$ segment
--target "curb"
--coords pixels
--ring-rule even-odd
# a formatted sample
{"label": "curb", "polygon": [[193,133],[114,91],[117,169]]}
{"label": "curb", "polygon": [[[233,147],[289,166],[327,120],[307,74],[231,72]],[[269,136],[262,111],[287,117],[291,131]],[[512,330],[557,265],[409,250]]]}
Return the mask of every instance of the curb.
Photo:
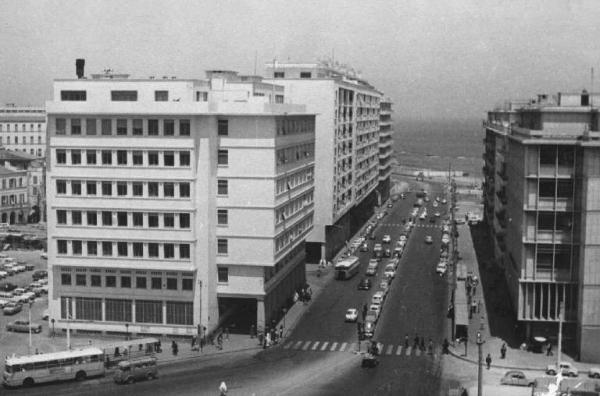
{"label": "curb", "polygon": [[[534,367],[527,367],[511,366],[491,364],[491,368],[497,368],[511,370],[539,371],[546,373],[545,372],[546,368]],[[449,348],[449,355],[453,356],[453,357],[466,362],[473,364],[478,365],[478,361],[474,360],[462,355],[458,354],[453,351],[453,348]]]}
{"label": "curb", "polygon": [[203,354],[199,353],[198,355],[194,356],[192,355],[187,357],[179,358],[174,358],[162,359],[158,361],[159,365],[171,365],[179,362],[183,362],[191,360],[194,360],[202,358],[209,358],[214,356],[227,355],[242,352],[254,350],[260,351],[263,348],[258,345],[254,347],[249,347],[232,350],[224,351],[218,351],[214,353],[207,354]]}

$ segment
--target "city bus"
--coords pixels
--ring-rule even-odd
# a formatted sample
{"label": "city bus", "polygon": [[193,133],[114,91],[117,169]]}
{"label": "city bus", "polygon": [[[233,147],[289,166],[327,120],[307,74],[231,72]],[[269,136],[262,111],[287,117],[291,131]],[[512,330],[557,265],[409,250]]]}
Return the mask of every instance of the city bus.
{"label": "city bus", "polygon": [[334,266],[335,272],[335,278],[338,280],[342,280],[349,279],[357,273],[359,269],[360,265],[360,261],[358,257],[354,256],[351,256],[339,262]]}
{"label": "city bus", "polygon": [[83,349],[64,351],[16,357],[6,357],[3,378],[3,383],[6,387],[29,386],[39,383],[74,379],[80,381],[92,376],[101,376],[105,374],[104,360],[104,353],[101,349],[91,347]]}

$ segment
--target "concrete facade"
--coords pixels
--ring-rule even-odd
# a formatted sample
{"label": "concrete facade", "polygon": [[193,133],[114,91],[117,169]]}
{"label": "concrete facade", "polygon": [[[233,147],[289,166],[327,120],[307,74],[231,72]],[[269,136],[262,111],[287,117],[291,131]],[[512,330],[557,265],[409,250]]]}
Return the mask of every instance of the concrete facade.
{"label": "concrete facade", "polygon": [[[600,253],[600,189],[600,131],[598,123],[598,109],[593,103],[600,103],[600,96],[583,92],[578,94],[559,94],[552,98],[542,94],[530,102],[512,103],[488,113],[488,119],[484,122],[485,134],[484,172],[485,180],[484,198],[486,219],[494,235],[496,262],[503,268],[509,287],[514,309],[518,319],[525,327],[527,337],[544,336],[556,342],[559,320],[563,319],[563,341],[576,349],[582,361],[600,360],[600,277],[600,267],[598,258]],[[564,315],[559,314],[564,304]]]}
{"label": "concrete facade", "polygon": [[46,141],[46,117],[44,107],[26,107],[9,105],[0,108],[0,146],[8,150],[24,152],[33,156],[40,157],[45,157]]}

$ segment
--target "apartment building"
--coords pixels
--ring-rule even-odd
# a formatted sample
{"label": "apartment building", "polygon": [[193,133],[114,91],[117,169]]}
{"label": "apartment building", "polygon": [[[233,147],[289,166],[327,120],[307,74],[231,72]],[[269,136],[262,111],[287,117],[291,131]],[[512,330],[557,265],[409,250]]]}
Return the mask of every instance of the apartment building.
{"label": "apartment building", "polygon": [[46,117],[44,107],[26,107],[16,106],[11,104],[0,108],[0,146],[8,150],[24,152],[37,157],[44,157],[46,146]]}
{"label": "apartment building", "polygon": [[393,128],[392,115],[393,112],[392,107],[393,103],[390,97],[385,97],[380,100],[379,144],[379,185],[377,189],[379,199],[378,206],[389,198],[391,187],[391,177],[393,161],[393,136],[394,132]]}
{"label": "apartment building", "polygon": [[600,136],[598,108],[594,103],[600,104],[600,95],[584,92],[575,94],[560,93],[556,96],[539,95],[535,100],[509,103],[503,107],[489,112],[485,122],[484,187],[485,216],[494,237],[496,262],[504,272],[509,287],[513,307],[518,320],[524,326],[526,337],[545,336],[556,343],[559,320],[563,321],[564,342],[575,349],[582,361],[598,361],[600,357],[600,247]]}
{"label": "apartment building", "polygon": [[252,325],[260,328],[279,318],[295,291],[305,283],[304,240],[313,226],[314,118],[303,106],[283,104],[284,89],[232,71],[208,71],[206,79],[178,79],[174,77],[135,79],[123,74],[93,74],[89,79],[55,80],[53,101],[47,102],[49,151],[47,175],[48,219],[49,310],[58,327],[92,331],[182,335],[198,334],[205,326],[208,332],[232,319],[237,331],[248,331]]}
{"label": "apartment building", "polygon": [[317,113],[316,119],[315,204],[315,222],[313,231],[307,239],[307,261],[316,263],[322,258],[330,259],[366,221],[373,214],[375,206],[382,201],[380,193],[377,189],[380,181],[380,108],[382,94],[365,80],[349,68],[330,63],[283,63],[274,61],[265,65],[267,81],[285,87],[286,102],[306,104],[308,111]]}

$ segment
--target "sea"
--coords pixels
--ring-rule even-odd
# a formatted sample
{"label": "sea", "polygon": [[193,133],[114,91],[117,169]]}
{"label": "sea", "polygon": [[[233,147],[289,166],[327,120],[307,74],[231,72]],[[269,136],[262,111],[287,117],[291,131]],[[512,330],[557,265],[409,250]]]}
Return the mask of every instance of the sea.
{"label": "sea", "polygon": [[424,120],[396,119],[394,123],[394,154],[399,166],[447,171],[450,166],[452,170],[466,172],[465,176],[469,176],[478,178],[482,177],[482,170],[483,162],[482,155],[484,151],[483,139],[484,135],[481,119],[468,119],[454,120],[438,119]]}

